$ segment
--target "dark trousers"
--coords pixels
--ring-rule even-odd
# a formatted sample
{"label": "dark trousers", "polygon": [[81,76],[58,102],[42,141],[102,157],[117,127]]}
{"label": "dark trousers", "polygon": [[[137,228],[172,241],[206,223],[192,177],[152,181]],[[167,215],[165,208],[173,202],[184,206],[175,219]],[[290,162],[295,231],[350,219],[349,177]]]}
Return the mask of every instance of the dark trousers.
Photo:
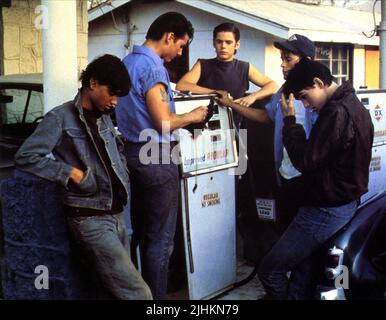
{"label": "dark trousers", "polygon": [[162,164],[162,159],[167,159],[170,154],[168,148],[160,148],[158,157],[152,155],[153,161],[158,163],[144,163],[144,159],[140,159],[140,152],[144,144],[140,144],[125,142],[125,154],[130,175],[131,185],[131,213],[133,230],[132,245],[135,249],[139,244],[141,251],[141,257],[142,275],[152,291],[154,299],[164,299],[167,291],[169,258],[173,250],[173,242],[176,226],[178,207],[179,183],[178,166],[170,161],[170,164]]}
{"label": "dark trousers", "polygon": [[[317,268],[320,264],[318,258],[320,257],[319,252],[323,247],[327,240],[348,223],[354,214],[358,203],[354,201],[350,203],[342,206],[329,208],[305,207],[301,207],[293,220],[280,239],[274,246],[270,252],[264,257],[259,269],[259,277],[269,298],[276,299],[292,299],[297,300],[312,299],[315,286],[315,276],[317,276]],[[291,271],[290,278],[287,278],[287,272]]]}

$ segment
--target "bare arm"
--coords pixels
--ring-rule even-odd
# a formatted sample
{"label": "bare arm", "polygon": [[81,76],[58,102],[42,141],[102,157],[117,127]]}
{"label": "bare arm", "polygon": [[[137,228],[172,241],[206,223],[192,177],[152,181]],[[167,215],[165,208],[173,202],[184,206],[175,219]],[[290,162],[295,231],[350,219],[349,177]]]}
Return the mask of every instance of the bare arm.
{"label": "bare arm", "polygon": [[277,84],[271,79],[258,71],[254,66],[250,64],[249,69],[249,80],[253,83],[261,88],[261,89],[247,96],[234,101],[245,107],[248,107],[256,101],[270,96],[274,94],[279,88]]}
{"label": "bare arm", "polygon": [[201,65],[200,61],[197,61],[194,65],[191,70],[186,73],[178,82],[176,85],[176,89],[182,91],[189,91],[193,93],[200,94],[207,94],[214,93],[215,90],[208,88],[202,87],[197,85],[201,75]]}
{"label": "bare arm", "polygon": [[258,109],[251,108],[243,106],[235,101],[231,100],[229,97],[227,92],[225,91],[218,90],[217,92],[219,96],[216,99],[221,105],[229,107],[240,114],[244,117],[253,121],[255,121],[261,123],[268,123],[271,121],[266,110]]}
{"label": "bare arm", "polygon": [[164,84],[159,83],[146,92],[146,101],[149,111],[151,117],[155,128],[158,132],[162,133],[162,124],[167,127],[163,129],[170,132],[176,129],[181,128],[191,123],[198,123],[202,122],[205,118],[207,114],[207,106],[201,106],[189,112],[184,114],[178,115],[170,111],[169,98],[167,91]]}

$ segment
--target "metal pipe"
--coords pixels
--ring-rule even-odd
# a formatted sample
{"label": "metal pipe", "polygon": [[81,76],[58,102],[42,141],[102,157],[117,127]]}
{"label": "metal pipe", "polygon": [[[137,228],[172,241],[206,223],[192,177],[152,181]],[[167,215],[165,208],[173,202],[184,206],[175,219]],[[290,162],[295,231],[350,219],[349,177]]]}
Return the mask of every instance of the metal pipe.
{"label": "metal pipe", "polygon": [[44,113],[68,100],[72,100],[77,90],[78,85],[77,78],[77,16],[76,12],[77,0],[42,0],[42,6],[45,8],[46,18],[48,22],[42,31],[43,63],[44,99]]}
{"label": "metal pipe", "polygon": [[381,20],[379,28],[380,46],[380,88],[382,89],[386,89],[386,0],[381,0]]}

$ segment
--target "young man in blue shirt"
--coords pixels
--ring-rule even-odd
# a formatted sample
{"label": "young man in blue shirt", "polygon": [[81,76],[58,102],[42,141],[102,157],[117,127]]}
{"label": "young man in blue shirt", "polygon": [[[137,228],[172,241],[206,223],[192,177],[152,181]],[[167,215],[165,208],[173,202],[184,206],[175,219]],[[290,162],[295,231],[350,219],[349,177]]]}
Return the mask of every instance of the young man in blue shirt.
{"label": "young man in blue shirt", "polygon": [[[192,39],[194,31],[190,22],[181,14],[174,12],[169,12],[157,18],[148,29],[146,40],[142,46],[134,46],[132,53],[125,57],[123,61],[130,75],[133,85],[128,95],[120,100],[117,109],[117,119],[119,130],[125,138],[125,154],[131,175],[131,182],[132,200],[131,205],[133,225],[133,246],[140,244],[141,254],[141,260],[144,280],[149,284],[155,299],[165,299],[167,287],[169,258],[172,250],[175,231],[178,206],[179,184],[178,168],[171,158],[171,151],[176,143],[176,138],[173,134],[174,130],[190,124],[203,122],[207,114],[207,106],[201,106],[187,113],[179,115],[175,114],[175,107],[168,73],[163,64],[182,54],[183,48],[187,46]],[[150,155],[151,159],[150,163],[146,157],[147,149],[152,145],[156,151]]]}

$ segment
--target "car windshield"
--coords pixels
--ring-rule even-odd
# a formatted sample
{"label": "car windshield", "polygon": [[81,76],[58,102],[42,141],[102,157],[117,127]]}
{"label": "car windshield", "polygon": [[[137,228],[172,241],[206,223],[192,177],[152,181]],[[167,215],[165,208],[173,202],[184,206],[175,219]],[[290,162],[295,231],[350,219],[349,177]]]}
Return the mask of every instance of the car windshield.
{"label": "car windshield", "polygon": [[24,89],[3,89],[0,94],[1,120],[1,125],[11,124],[18,123],[33,123],[35,120],[43,115],[43,94],[37,91]]}
{"label": "car windshield", "polygon": [[13,166],[13,159],[15,154],[21,145],[25,140],[35,129],[38,123],[42,118],[44,110],[43,109],[43,93],[38,91],[27,88],[13,88],[8,85],[7,88],[0,89],[0,168],[3,169]]}

